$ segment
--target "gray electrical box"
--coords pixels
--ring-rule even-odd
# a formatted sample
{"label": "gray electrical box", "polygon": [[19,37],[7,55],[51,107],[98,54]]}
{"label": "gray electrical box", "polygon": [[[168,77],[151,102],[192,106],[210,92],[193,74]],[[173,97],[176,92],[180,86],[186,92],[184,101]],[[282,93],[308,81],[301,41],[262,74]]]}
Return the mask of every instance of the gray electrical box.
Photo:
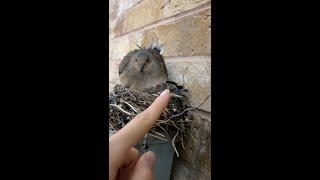
{"label": "gray electrical box", "polygon": [[[164,138],[169,140],[168,141],[160,140],[162,139],[155,138],[149,135],[139,141],[136,147],[139,151],[141,155],[142,154],[148,151],[152,151],[156,154],[155,171],[155,180],[170,180],[171,171],[175,152],[172,146],[171,141],[169,137]],[[114,133],[109,128],[109,137]]]}
{"label": "gray electrical box", "polygon": [[[156,154],[155,171],[155,179],[158,180],[170,180],[171,170],[173,162],[173,159],[175,152],[172,146],[171,141],[172,140],[164,141],[162,140],[151,136],[147,136],[147,137],[143,139],[138,143],[137,148],[141,154],[145,152],[150,151],[154,152]],[[168,137],[165,139],[169,139]]]}

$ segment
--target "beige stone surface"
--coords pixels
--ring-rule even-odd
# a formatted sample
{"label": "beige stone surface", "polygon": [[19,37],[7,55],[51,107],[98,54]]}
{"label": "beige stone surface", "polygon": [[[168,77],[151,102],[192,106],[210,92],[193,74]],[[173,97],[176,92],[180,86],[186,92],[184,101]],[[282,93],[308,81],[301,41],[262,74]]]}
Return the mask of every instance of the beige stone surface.
{"label": "beige stone surface", "polygon": [[211,175],[211,118],[209,113],[208,115],[204,116],[195,116],[189,130],[189,134],[184,143],[185,149],[181,148],[179,148],[179,152],[181,153],[181,159],[182,159],[189,163],[191,167],[197,170],[206,176],[210,177]]}
{"label": "beige stone surface", "polygon": [[130,51],[134,49],[135,48],[130,48],[130,45],[133,44],[130,40],[128,36],[126,36],[119,39],[115,39],[110,41],[109,46],[109,59],[123,59],[125,55],[129,53]]}
{"label": "beige stone surface", "polygon": [[116,24],[121,24],[121,20],[122,22],[126,16],[127,15],[123,15],[127,10],[133,7],[140,2],[144,1],[142,0],[109,0],[109,36],[113,38],[115,36],[114,32],[115,30]]}
{"label": "beige stone surface", "polygon": [[212,178],[209,176],[207,176],[204,174],[200,172],[202,171],[192,168],[189,163],[186,162],[181,159],[176,159],[173,165],[173,168],[171,176],[171,180],[209,180]]}
{"label": "beige stone surface", "polygon": [[109,20],[116,20],[117,18],[118,17],[122,15],[125,16],[125,12],[136,5],[140,2],[145,1],[143,0],[109,0]]}
{"label": "beige stone surface", "polygon": [[181,159],[175,159],[174,162],[172,171],[171,176],[171,180],[187,180],[193,178],[194,178],[195,170],[191,167],[189,163],[186,162]]}
{"label": "beige stone surface", "polygon": [[189,10],[200,6],[206,3],[210,2],[210,0],[170,0],[169,3],[166,4],[163,9],[163,17],[169,17],[178,14],[187,10]]}
{"label": "beige stone surface", "polygon": [[203,119],[201,120],[203,121],[202,128],[200,128],[201,133],[200,140],[200,146],[197,161],[197,166],[201,171],[203,173],[207,176],[211,176],[211,122],[206,121]]}
{"label": "beige stone surface", "polygon": [[135,7],[131,9],[124,14],[122,15],[126,17],[126,20],[123,22],[124,24],[122,31],[122,32],[115,31],[116,35],[120,33],[128,32],[133,30],[161,19],[161,11],[160,7],[162,6],[163,2],[163,0],[144,0],[144,1]]}
{"label": "beige stone surface", "polygon": [[[196,58],[191,60],[187,59],[183,60],[177,60],[174,58],[166,61],[166,65],[168,70],[169,78],[171,80],[183,85],[183,86],[189,90],[188,98],[193,105],[198,105],[202,103],[211,93],[211,64],[210,57],[205,58],[208,60],[203,60],[199,57],[201,60],[197,61]],[[210,96],[206,102],[203,105],[198,108],[211,113],[211,98]]]}
{"label": "beige stone surface", "polygon": [[174,16],[180,13],[200,6],[211,1],[206,0],[186,0],[188,1],[180,0],[145,0],[130,9],[128,9],[119,15],[122,15],[116,23],[116,28],[114,32],[116,36],[120,35],[153,23],[169,17]]}
{"label": "beige stone surface", "polygon": [[112,54],[112,59],[122,59],[125,54],[129,51],[138,47],[134,44],[137,42],[144,47],[148,47],[153,39],[158,40],[160,43],[165,44],[164,56],[188,56],[207,55],[211,55],[211,13],[210,9],[199,13],[192,16],[187,16],[177,21],[172,23],[159,26],[153,29],[142,31],[141,32],[124,36],[111,40],[110,52],[117,52]]}
{"label": "beige stone surface", "polygon": [[121,61],[119,60],[109,60],[109,93],[112,92],[113,87],[117,84],[121,84],[120,83],[118,72],[118,68]]}
{"label": "beige stone surface", "polygon": [[207,55],[211,54],[211,10],[205,11],[192,16],[187,16],[177,21],[170,24],[162,25],[151,30],[144,32],[144,38],[142,44],[147,46],[152,39],[159,39],[165,46],[164,56],[186,56],[203,55]]}

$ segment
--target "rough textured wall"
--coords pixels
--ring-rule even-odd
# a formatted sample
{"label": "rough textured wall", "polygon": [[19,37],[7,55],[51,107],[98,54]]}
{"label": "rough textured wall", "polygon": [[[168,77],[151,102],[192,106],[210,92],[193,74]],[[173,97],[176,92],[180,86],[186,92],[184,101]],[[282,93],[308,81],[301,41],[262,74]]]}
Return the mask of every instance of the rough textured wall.
{"label": "rough textured wall", "polygon": [[[165,44],[164,57],[167,67],[169,75],[169,79],[183,85],[189,89],[189,98],[192,104],[197,105],[201,103],[210,94],[211,84],[211,4],[210,0],[109,0],[109,7],[109,76],[110,92],[114,85],[119,83],[118,72],[118,66],[122,58],[130,51],[137,48],[136,42],[141,45],[147,47],[150,43],[152,39],[156,39]],[[181,157],[175,160],[173,170],[172,179],[176,180],[181,179],[210,179],[211,175],[211,120],[210,116],[211,106],[211,98],[200,107],[201,111],[197,112],[193,123],[190,130],[190,135],[185,143],[185,149],[181,150]]]}

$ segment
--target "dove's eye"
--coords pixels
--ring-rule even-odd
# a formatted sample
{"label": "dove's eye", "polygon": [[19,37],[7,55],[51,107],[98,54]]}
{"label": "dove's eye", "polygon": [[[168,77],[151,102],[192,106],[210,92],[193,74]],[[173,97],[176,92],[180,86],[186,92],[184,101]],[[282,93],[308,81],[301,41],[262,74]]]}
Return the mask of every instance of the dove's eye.
{"label": "dove's eye", "polygon": [[148,62],[149,62],[149,58],[145,61]]}

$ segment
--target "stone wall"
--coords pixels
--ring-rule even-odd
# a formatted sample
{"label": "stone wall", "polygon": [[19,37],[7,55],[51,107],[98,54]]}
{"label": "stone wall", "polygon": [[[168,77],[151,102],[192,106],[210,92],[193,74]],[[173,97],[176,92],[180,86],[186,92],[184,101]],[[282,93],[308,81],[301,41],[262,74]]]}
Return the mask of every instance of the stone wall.
{"label": "stone wall", "polygon": [[[163,54],[169,75],[169,79],[183,85],[189,89],[189,98],[192,104],[197,105],[203,102],[206,97],[210,95],[211,87],[211,0],[109,0],[109,86],[111,91],[113,86],[119,83],[118,72],[118,66],[123,57],[130,51],[137,48],[136,43],[148,47],[152,39],[156,39],[161,43],[165,44],[164,54]],[[195,113],[195,119],[190,130],[190,135],[185,144],[185,149],[181,150],[181,157],[175,160],[173,170],[172,179],[210,179],[211,175],[211,131],[211,120],[210,116],[211,110],[211,97],[200,108],[201,111]]]}

